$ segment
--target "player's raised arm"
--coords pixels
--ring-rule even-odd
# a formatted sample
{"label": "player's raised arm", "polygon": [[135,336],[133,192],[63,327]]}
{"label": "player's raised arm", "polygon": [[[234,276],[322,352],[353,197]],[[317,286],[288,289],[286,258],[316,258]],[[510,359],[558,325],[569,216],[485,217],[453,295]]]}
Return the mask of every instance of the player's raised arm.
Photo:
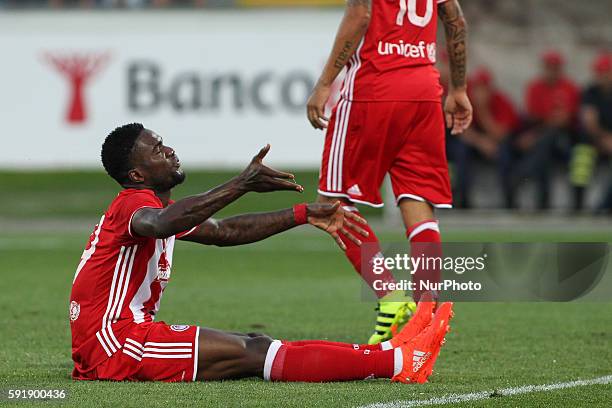
{"label": "player's raised arm", "polygon": [[132,219],[130,227],[133,232],[140,236],[162,238],[166,238],[191,229],[201,224],[217,212],[248,192],[269,192],[285,190],[303,192],[303,187],[295,183],[293,174],[278,171],[265,166],[262,162],[271,147],[267,144],[252,160],[248,167],[239,175],[230,181],[207,192],[180,200],[163,209],[144,208],[135,213]]}
{"label": "player's raised arm", "polygon": [[259,241],[302,224],[308,223],[330,234],[343,250],[347,247],[340,237],[339,232],[358,245],[362,245],[359,236],[367,237],[368,233],[358,225],[367,223],[364,219],[353,213],[345,211],[338,202],[334,204],[301,204],[289,209],[269,213],[249,214],[241,215],[221,220],[210,219],[205,222],[195,231],[180,239],[207,245],[226,246],[237,246]]}
{"label": "player's raised arm", "polygon": [[307,111],[308,119],[315,129],[323,129],[327,127],[328,118],[325,115],[325,106],[331,94],[331,86],[334,81],[358,48],[359,43],[367,31],[370,23],[371,13],[371,0],[347,0],[346,10],[336,36],[332,51],[326,63],[322,73],[307,103]]}
{"label": "player's raised arm", "polygon": [[449,86],[449,93],[445,105],[445,111],[448,126],[452,128],[452,134],[459,134],[466,130],[471,124],[473,110],[467,94],[467,24],[458,0],[449,0],[442,3],[438,6],[438,13],[445,29],[451,74]]}

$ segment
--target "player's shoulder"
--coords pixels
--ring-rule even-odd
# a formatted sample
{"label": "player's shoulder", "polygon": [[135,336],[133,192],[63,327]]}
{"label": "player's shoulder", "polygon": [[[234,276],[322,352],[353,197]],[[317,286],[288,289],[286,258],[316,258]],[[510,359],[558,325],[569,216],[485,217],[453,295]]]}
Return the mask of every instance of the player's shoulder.
{"label": "player's shoulder", "polygon": [[107,215],[115,214],[130,213],[129,216],[135,210],[144,207],[163,208],[163,205],[161,201],[152,190],[144,189],[125,189],[119,192],[108,208]]}
{"label": "player's shoulder", "polygon": [[113,203],[122,203],[138,201],[145,201],[154,202],[157,204],[162,205],[161,201],[155,194],[152,190],[146,189],[125,189],[118,193],[116,197],[113,201]]}

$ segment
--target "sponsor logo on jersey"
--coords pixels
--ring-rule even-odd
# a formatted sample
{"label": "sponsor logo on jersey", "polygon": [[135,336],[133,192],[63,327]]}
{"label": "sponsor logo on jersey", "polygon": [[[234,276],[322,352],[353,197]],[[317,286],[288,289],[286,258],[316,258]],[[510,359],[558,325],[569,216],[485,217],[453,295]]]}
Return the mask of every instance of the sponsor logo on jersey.
{"label": "sponsor logo on jersey", "polygon": [[172,325],[170,326],[171,330],[178,332],[182,332],[187,330],[191,327],[188,325]]}
{"label": "sponsor logo on jersey", "polygon": [[74,322],[75,321],[77,320],[80,314],[80,304],[74,301],[71,301],[69,308],[69,313],[70,321]]}
{"label": "sponsor logo on jersey", "polygon": [[407,43],[401,40],[397,43],[380,41],[378,44],[378,51],[379,55],[397,55],[414,59],[423,59],[427,58],[430,62],[435,63],[436,61],[436,43],[427,43],[423,41],[419,42],[418,45]]}
{"label": "sponsor logo on jersey", "polygon": [[166,252],[165,251],[161,253],[160,258],[158,263],[158,267],[157,280],[162,281],[168,281],[170,278],[171,270],[170,265],[168,261],[166,256]]}

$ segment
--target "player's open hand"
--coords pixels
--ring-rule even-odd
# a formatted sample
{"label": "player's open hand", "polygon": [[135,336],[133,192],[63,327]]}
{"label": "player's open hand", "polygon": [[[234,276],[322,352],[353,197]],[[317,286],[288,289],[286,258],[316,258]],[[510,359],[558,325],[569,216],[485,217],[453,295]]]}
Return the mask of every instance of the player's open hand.
{"label": "player's open hand", "polygon": [[466,91],[464,90],[455,90],[450,92],[446,99],[444,110],[445,112],[447,125],[451,130],[451,134],[456,135],[461,134],[468,129],[471,124],[473,115],[473,109]]}
{"label": "player's open hand", "polygon": [[330,234],[343,251],[347,248],[340,234],[358,245],[363,244],[358,236],[368,237],[369,233],[359,225],[367,224],[366,220],[359,216],[351,212],[344,210],[339,201],[334,204],[325,204],[317,203],[308,205],[307,210],[308,222],[312,225]]}
{"label": "player's open hand", "polygon": [[295,175],[288,173],[279,171],[266,166],[262,163],[270,148],[269,143],[254,157],[249,165],[238,177],[239,181],[247,191],[259,192],[260,193],[286,190],[293,191],[303,192],[303,187],[295,182]]}
{"label": "player's open hand", "polygon": [[314,128],[322,130],[327,128],[329,120],[329,118],[325,116],[325,107],[331,94],[331,87],[318,84],[313,91],[307,103],[307,113],[308,119]]}

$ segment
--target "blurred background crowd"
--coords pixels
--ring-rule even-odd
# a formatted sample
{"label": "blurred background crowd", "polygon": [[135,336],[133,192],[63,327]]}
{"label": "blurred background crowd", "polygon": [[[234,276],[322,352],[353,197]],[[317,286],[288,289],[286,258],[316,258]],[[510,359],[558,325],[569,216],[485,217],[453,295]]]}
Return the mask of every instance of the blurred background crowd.
{"label": "blurred background crowd", "polygon": [[[461,136],[448,136],[448,155],[453,170],[456,205],[461,208],[472,208],[471,193],[475,179],[475,162],[484,162],[495,168],[506,209],[517,209],[517,194],[525,180],[532,180],[535,184],[535,205],[538,210],[548,210],[551,206],[551,188],[553,176],[559,171],[571,192],[571,210],[581,211],[585,204],[585,196],[597,168],[606,166],[612,157],[612,53],[603,50],[591,64],[592,79],[582,86],[565,71],[566,57],[558,51],[547,51],[541,56],[540,71],[525,85],[522,102],[515,103],[502,88],[492,71],[486,67],[478,67],[471,72],[469,83],[469,91],[474,108],[474,122],[470,129]],[[596,211],[612,211],[612,184],[608,183],[597,203]],[[443,85],[448,83],[449,70],[443,55],[440,67]]]}
{"label": "blurred background crowd", "polygon": [[[509,209],[526,208],[541,210],[560,208],[571,211],[612,212],[612,52],[612,26],[608,23],[612,12],[612,2],[605,0],[589,1],[588,7],[569,0],[518,0],[511,2],[493,2],[485,0],[461,0],[471,27],[471,66],[469,90],[475,111],[474,125],[461,136],[448,136],[448,155],[453,177],[453,185],[457,208],[503,207]],[[1,0],[0,6],[7,9],[48,8],[150,8],[291,6],[342,7],[343,0]],[[448,58],[440,52],[439,65],[443,86],[448,80]]]}

